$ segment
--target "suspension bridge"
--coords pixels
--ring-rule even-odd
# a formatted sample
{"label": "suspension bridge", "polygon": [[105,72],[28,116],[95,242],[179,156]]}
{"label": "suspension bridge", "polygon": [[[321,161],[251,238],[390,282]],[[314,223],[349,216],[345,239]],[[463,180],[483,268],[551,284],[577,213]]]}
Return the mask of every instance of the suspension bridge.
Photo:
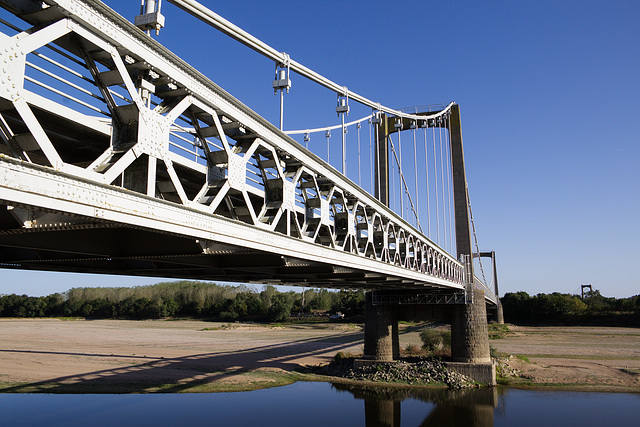
{"label": "suspension bridge", "polygon": [[[471,214],[464,165],[459,105],[453,104],[397,110],[385,107],[325,78],[191,0],[167,0],[275,62],[275,77],[271,86],[280,97],[280,126],[270,123],[156,41],[152,34],[166,25],[159,1],[142,0],[140,15],[132,23],[97,0],[0,0],[0,55],[2,63],[0,90],[0,267],[7,268],[136,275],[368,290],[365,353],[378,359],[397,357],[397,324],[393,330],[399,306],[431,304],[449,308],[463,331],[454,359],[487,362],[488,342],[474,356],[474,327],[468,325],[476,310],[499,306],[494,253],[479,251]],[[336,93],[336,111],[341,123],[313,129],[284,130],[285,96],[294,73]],[[489,255],[493,259],[492,283],[474,273],[474,262]],[[347,146],[357,144],[356,164],[358,173],[347,176]],[[372,109],[370,114],[349,122],[347,117],[354,102]],[[486,333],[486,318],[476,341]]]}

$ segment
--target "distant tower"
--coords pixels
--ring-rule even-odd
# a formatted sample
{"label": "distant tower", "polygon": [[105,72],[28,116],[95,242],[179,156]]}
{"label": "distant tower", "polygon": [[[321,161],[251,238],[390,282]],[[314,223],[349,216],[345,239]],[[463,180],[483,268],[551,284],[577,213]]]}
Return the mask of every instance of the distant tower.
{"label": "distant tower", "polygon": [[592,290],[592,286],[591,284],[587,284],[585,285],[581,285],[581,296],[583,300],[585,297],[585,289],[588,289],[589,292],[593,292]]}

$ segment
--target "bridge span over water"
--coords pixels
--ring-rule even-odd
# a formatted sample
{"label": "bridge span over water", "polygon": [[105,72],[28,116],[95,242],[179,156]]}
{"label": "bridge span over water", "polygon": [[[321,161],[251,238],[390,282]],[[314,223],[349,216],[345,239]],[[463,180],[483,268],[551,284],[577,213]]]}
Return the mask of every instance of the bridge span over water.
{"label": "bridge span over water", "polygon": [[[193,1],[169,0],[263,54],[275,56],[276,78],[272,87],[283,96],[290,86],[289,72],[295,72],[337,92],[342,125],[299,132],[303,141],[282,130],[282,97],[280,128],[271,124],[156,41],[148,34],[165,24],[156,1],[146,1],[134,25],[97,0],[2,0],[0,47],[0,267],[9,268],[136,275],[370,290],[370,305],[444,303],[463,307],[497,303],[496,292],[473,273],[473,257],[484,254],[472,248],[472,228],[464,167],[459,106],[453,103],[436,109],[404,112],[386,108],[326,79],[269,47]],[[449,246],[457,249],[454,256],[431,239],[421,223],[417,159],[413,197],[403,170],[400,134],[413,132],[414,154],[417,129],[425,131],[425,157],[429,130],[436,151],[436,131],[445,135],[441,156],[442,211],[455,217],[455,237],[450,223]],[[359,148],[361,123],[367,124],[374,136],[370,165],[372,184],[369,192],[346,176],[345,134],[348,126],[357,127]],[[312,131],[323,131],[329,144],[330,129],[342,128],[342,172],[305,146]],[[344,123],[349,101],[371,106],[371,115],[359,121]],[[398,171],[399,191],[391,185],[394,163]],[[400,193],[400,210],[390,208],[396,191]],[[451,160],[442,162],[443,149]],[[444,199],[445,182],[451,194]],[[421,196],[428,204],[434,195]],[[446,224],[442,227],[446,246]]]}

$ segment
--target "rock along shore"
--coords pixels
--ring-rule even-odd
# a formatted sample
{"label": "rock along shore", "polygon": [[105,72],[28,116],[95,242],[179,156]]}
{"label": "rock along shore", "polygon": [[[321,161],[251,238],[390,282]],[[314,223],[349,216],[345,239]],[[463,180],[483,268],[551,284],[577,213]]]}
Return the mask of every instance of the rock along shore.
{"label": "rock along shore", "polygon": [[373,363],[357,366],[354,358],[336,359],[329,364],[319,367],[314,373],[353,380],[392,383],[400,383],[414,385],[429,385],[444,384],[450,389],[457,389],[468,388],[477,386],[472,380],[465,376],[447,369],[442,361],[438,359],[416,358],[406,358],[396,362],[385,362]]}

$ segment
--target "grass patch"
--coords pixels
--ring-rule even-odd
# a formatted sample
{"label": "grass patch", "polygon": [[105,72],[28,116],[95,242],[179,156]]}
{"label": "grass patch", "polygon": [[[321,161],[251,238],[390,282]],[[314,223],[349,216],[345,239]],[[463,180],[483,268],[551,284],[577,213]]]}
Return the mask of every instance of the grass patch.
{"label": "grass patch", "polygon": [[[633,332],[607,333],[583,331],[574,328],[577,328],[584,327],[577,325],[572,326],[566,326],[566,328],[573,328],[569,330],[561,330],[560,327],[552,326],[548,326],[548,328],[556,328],[551,332],[544,330],[536,330],[526,329],[519,331],[524,335],[551,336],[556,335],[578,335],[591,336],[612,337],[610,338],[629,336],[637,337],[640,336],[640,332]],[[638,328],[628,327],[617,327],[621,329],[633,330]],[[586,328],[599,328],[596,326],[591,327],[589,326],[583,326]]]}
{"label": "grass patch", "polygon": [[416,344],[408,344],[405,348],[404,350],[404,354],[410,356],[420,356],[424,354],[424,351]]}
{"label": "grass patch", "polygon": [[422,324],[424,322],[408,321],[398,321],[399,326],[400,325],[409,326],[418,326]]}
{"label": "grass patch", "polygon": [[489,339],[491,340],[503,338],[511,332],[508,324],[499,324],[496,323],[488,325],[488,329]]}
{"label": "grass patch", "polygon": [[495,359],[501,357],[502,355],[499,351],[492,346],[490,344],[489,348],[490,352],[490,357]]}
{"label": "grass patch", "polygon": [[497,385],[508,386],[512,385],[513,381],[513,379],[512,377],[502,376],[497,374],[496,377],[496,381]]}
{"label": "grass patch", "polygon": [[335,357],[334,355],[334,360],[336,361],[348,359],[354,359],[355,357],[354,355],[348,352],[341,352],[343,351],[336,353]]}
{"label": "grass patch", "polygon": [[531,363],[528,357],[527,357],[523,355],[515,355],[515,357],[525,362],[530,363]]}
{"label": "grass patch", "polygon": [[214,331],[225,330],[234,329],[233,325],[231,324],[223,324],[223,325],[216,327],[208,327],[200,329],[199,331]]}
{"label": "grass patch", "polygon": [[302,318],[291,318],[285,323],[294,325],[301,324],[301,325],[308,324],[329,323],[330,319],[327,317],[306,317]]}

